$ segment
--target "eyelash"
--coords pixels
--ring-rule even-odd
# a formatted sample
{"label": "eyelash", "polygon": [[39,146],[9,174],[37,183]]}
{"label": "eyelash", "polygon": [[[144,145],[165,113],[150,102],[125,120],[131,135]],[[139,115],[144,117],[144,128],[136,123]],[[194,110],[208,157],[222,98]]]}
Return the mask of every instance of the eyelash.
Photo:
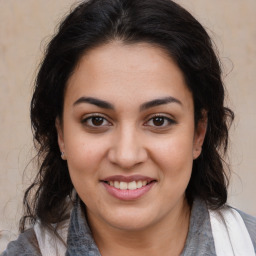
{"label": "eyelash", "polygon": [[[143,125],[147,126],[151,126],[155,128],[166,128],[170,126],[170,125],[177,124],[175,123],[177,122],[172,119],[162,114],[157,114],[153,116]],[[165,125],[148,125],[149,122],[154,122],[155,119],[155,122],[157,118],[159,118],[163,119]]]}
{"label": "eyelash", "polygon": [[[107,126],[111,126],[112,124],[105,116],[98,114],[93,114],[85,118],[81,121],[82,124],[90,128],[102,128]],[[155,128],[166,128],[171,125],[176,124],[176,123],[177,122],[172,119],[163,115],[164,114],[157,114],[147,119],[149,120],[144,123],[144,126],[149,126]],[[164,125],[151,125],[148,123],[156,121],[157,117],[158,118],[162,119]],[[103,126],[102,124],[96,125],[92,123],[94,118],[100,118],[103,123]],[[107,122],[107,124],[104,124],[104,122]],[[95,121],[97,121],[96,119]]]}
{"label": "eyelash", "polygon": [[[112,125],[111,122],[108,121],[106,117],[99,114],[92,114],[91,116],[87,117],[81,121],[82,123],[83,124],[88,127],[93,128],[98,128],[107,126],[111,126]],[[96,125],[92,123],[92,122],[95,117],[95,119],[98,118],[102,119],[103,122],[107,122],[109,124],[101,125]],[[90,122],[91,122],[91,124],[87,124]]]}

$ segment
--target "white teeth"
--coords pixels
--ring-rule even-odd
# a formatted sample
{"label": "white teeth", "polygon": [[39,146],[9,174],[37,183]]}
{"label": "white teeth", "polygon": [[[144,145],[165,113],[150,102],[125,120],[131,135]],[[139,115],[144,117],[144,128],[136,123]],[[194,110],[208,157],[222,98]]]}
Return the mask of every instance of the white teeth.
{"label": "white teeth", "polygon": [[133,182],[129,182],[128,185],[128,189],[131,190],[135,190],[137,187],[136,181],[131,181]]}
{"label": "white teeth", "polygon": [[109,181],[109,185],[114,187],[118,189],[125,190],[134,190],[142,187],[147,185],[147,181],[139,181],[125,182],[113,181]]}
{"label": "white teeth", "polygon": [[127,189],[128,187],[128,183],[126,182],[120,182],[120,189]]}
{"label": "white teeth", "polygon": [[137,181],[137,185],[136,183],[137,187],[137,188],[141,188],[142,186],[142,181]]}
{"label": "white teeth", "polygon": [[[120,182],[118,181],[114,181],[114,187],[119,189],[120,187]],[[111,185],[111,184],[110,183],[110,185]]]}

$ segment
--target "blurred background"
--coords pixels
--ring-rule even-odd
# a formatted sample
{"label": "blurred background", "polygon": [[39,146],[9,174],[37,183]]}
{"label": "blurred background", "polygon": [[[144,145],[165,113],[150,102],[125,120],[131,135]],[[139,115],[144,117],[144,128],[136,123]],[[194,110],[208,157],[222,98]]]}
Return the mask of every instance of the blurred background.
{"label": "blurred background", "polygon": [[[45,46],[49,41],[62,17],[69,12],[71,6],[77,4],[77,0],[0,0],[0,253],[5,248],[8,241],[16,239],[18,232],[18,224],[22,209],[22,197],[24,190],[29,184],[35,173],[35,166],[30,162],[35,153],[33,147],[29,116],[29,107],[33,83]],[[256,206],[255,202],[256,184],[256,100],[256,0],[175,0],[190,11],[205,27],[217,45],[223,68],[223,77],[228,93],[226,104],[235,111],[236,118],[231,130],[231,143],[229,151],[229,160],[231,164],[232,176],[229,192],[229,204],[250,214],[256,216]]]}

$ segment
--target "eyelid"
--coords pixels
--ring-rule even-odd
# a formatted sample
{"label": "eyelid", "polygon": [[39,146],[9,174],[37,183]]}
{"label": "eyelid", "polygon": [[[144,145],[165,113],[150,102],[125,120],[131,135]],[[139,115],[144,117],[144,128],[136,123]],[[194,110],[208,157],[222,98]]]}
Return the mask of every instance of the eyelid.
{"label": "eyelid", "polygon": [[88,125],[86,126],[94,128],[98,127],[98,128],[102,127],[111,126],[112,124],[112,123],[106,115],[99,113],[91,113],[89,114],[88,114],[84,116],[83,117],[81,121],[82,124],[85,124],[90,118],[99,117],[103,118],[104,120],[108,122],[108,125],[95,126],[91,125],[92,126]]}
{"label": "eyelid", "polygon": [[165,128],[174,124],[177,124],[177,121],[172,117],[168,114],[169,115],[162,113],[157,113],[152,115],[151,115],[147,117],[147,121],[143,124],[146,126],[150,126],[152,125],[147,125],[148,122],[152,120],[152,119],[157,117],[161,117],[168,121],[168,125],[162,126],[153,126],[151,127],[162,129],[160,128]]}

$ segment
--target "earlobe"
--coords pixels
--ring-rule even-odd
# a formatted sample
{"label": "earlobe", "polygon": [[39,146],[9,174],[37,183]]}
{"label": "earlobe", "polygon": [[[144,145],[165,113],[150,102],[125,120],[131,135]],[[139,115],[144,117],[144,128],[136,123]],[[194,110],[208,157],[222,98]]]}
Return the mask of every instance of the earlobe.
{"label": "earlobe", "polygon": [[202,113],[202,117],[198,122],[195,131],[194,139],[193,154],[193,159],[197,159],[200,155],[202,150],[202,148],[204,141],[207,129],[207,125],[208,121],[207,111],[205,110],[203,110]]}
{"label": "earlobe", "polygon": [[57,133],[58,139],[58,143],[61,154],[61,158],[64,160],[66,160],[65,151],[65,147],[63,134],[63,130],[61,126],[61,123],[59,118],[56,118],[55,125]]}

